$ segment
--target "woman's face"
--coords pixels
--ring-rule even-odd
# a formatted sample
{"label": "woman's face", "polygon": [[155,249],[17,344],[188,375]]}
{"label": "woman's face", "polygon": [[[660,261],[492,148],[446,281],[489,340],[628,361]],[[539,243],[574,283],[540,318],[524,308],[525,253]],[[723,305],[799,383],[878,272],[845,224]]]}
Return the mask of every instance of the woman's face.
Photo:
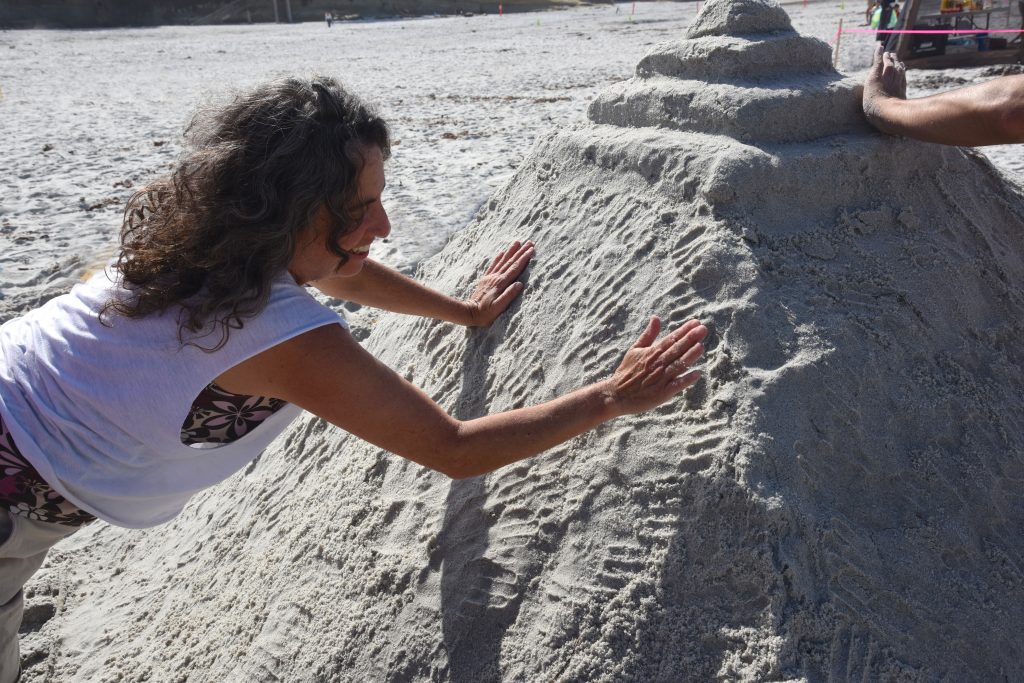
{"label": "woman's face", "polygon": [[332,277],[354,276],[360,272],[369,253],[371,245],[375,240],[387,237],[391,228],[386,212],[381,202],[381,195],[385,186],[384,161],[381,150],[374,146],[364,148],[364,166],[359,176],[357,192],[347,210],[354,216],[362,215],[362,219],[355,229],[341,237],[337,245],[349,256],[344,261],[326,247],[326,236],[331,217],[326,206],[321,206],[308,227],[301,233],[298,246],[288,269],[299,284]]}

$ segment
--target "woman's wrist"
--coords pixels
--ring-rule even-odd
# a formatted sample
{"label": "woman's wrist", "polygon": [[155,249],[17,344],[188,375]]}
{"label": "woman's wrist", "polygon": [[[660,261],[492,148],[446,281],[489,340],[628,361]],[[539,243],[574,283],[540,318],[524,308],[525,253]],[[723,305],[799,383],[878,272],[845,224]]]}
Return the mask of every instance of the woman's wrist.
{"label": "woman's wrist", "polygon": [[599,417],[602,423],[628,413],[622,409],[621,402],[618,400],[612,379],[607,379],[595,383],[591,386],[598,402],[600,413]]}
{"label": "woman's wrist", "polygon": [[463,325],[467,327],[476,327],[480,325],[479,318],[479,306],[473,300],[466,300],[461,302],[463,310],[464,320]]}

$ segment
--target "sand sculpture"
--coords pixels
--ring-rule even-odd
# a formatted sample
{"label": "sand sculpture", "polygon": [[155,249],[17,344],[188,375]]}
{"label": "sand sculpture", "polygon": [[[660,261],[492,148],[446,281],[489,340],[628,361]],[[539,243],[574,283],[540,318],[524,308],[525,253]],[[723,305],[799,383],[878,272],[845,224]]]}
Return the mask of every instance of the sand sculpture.
{"label": "sand sculpture", "polygon": [[[780,6],[758,0],[710,0],[684,39],[662,44],[640,62],[635,78],[610,89],[590,107],[591,123],[547,138],[472,223],[422,269],[444,291],[465,291],[486,255],[515,238],[532,237],[539,246],[521,302],[489,331],[469,333],[446,324],[384,315],[364,343],[462,418],[540,400],[610,373],[653,311],[675,322],[700,315],[714,330],[703,381],[685,399],[643,416],[615,421],[538,459],[478,479],[450,482],[308,418],[224,491],[203,496],[173,525],[144,534],[97,527],[71,543],[96,559],[68,582],[93,594],[69,599],[61,634],[67,656],[55,663],[57,674],[153,676],[155,680],[365,681],[1012,680],[1024,677],[1024,409],[1024,193],[975,154],[877,135],[861,122],[858,84],[831,69],[827,45],[795,34]],[[106,577],[103,556],[122,569]]]}

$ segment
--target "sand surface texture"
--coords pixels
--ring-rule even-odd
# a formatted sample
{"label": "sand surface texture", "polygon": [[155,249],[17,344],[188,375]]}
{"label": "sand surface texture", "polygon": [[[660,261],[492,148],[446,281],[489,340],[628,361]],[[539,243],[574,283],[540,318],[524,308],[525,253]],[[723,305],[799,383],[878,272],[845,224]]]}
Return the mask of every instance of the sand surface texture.
{"label": "sand surface texture", "polygon": [[31,590],[26,680],[295,681],[1015,680],[1024,677],[1024,567],[1022,322],[1024,318],[1024,190],[977,153],[884,137],[868,129],[857,113],[859,81],[831,70],[828,45],[795,32],[782,8],[757,0],[711,0],[685,35],[657,45],[640,61],[633,79],[602,89],[589,107],[588,120],[544,136],[512,177],[420,272],[442,291],[465,292],[491,254],[514,238],[532,238],[539,247],[522,299],[489,330],[470,332],[442,323],[383,314],[365,333],[366,347],[462,418],[533,403],[608,375],[654,311],[675,323],[698,315],[713,329],[702,381],[684,397],[647,415],[616,420],[541,457],[484,477],[455,483],[397,458],[307,416],[245,472],[194,502],[177,522],[141,534],[95,524],[60,546]]}

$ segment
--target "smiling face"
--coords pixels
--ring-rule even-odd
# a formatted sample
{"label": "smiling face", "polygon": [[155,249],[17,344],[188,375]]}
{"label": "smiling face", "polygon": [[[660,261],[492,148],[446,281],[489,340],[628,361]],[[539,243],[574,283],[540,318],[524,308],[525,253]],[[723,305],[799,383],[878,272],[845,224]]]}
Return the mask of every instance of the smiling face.
{"label": "smiling face", "polygon": [[344,260],[327,248],[326,242],[331,216],[326,204],[320,207],[307,228],[300,234],[299,243],[288,269],[289,273],[301,284],[330,277],[343,277],[356,275],[361,271],[373,241],[387,237],[391,228],[389,220],[381,201],[381,195],[385,187],[384,160],[381,150],[376,146],[364,148],[364,166],[359,175],[357,192],[350,205],[346,207],[351,215],[362,217],[356,228],[342,236],[338,242],[338,247],[344,251],[348,258]]}

